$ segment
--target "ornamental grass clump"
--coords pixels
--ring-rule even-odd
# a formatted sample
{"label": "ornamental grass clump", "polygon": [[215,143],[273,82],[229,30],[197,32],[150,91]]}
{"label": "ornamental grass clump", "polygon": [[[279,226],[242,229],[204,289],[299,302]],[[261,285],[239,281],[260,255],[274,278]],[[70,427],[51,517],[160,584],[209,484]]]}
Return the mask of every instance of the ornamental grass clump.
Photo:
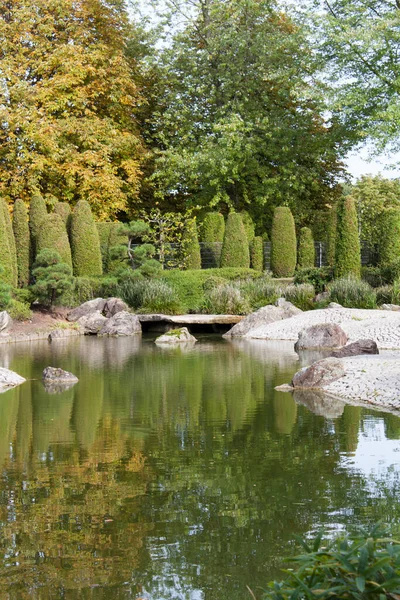
{"label": "ornamental grass clump", "polygon": [[238,285],[228,283],[228,284],[218,286],[205,292],[205,299],[203,311],[208,314],[224,314],[245,315],[252,311],[249,303],[242,293]]}
{"label": "ornamental grass clump", "polygon": [[238,213],[230,213],[227,219],[224,238],[221,255],[221,267],[234,267],[249,268],[250,264],[249,244],[247,238],[241,215]]}
{"label": "ornamental grass clump", "polygon": [[267,305],[274,304],[283,294],[283,287],[276,283],[269,277],[263,277],[258,279],[246,279],[241,281],[237,284],[242,294],[247,300],[250,305],[251,309],[255,310]]}
{"label": "ornamental grass clump", "polygon": [[16,248],[18,248],[17,256],[18,286],[22,288],[27,286],[29,282],[30,272],[31,245],[28,221],[28,212],[25,204],[22,199],[17,199],[14,204],[13,213],[13,229]]}
{"label": "ornamental grass clump", "polygon": [[377,299],[375,290],[366,282],[351,276],[349,276],[334,280],[328,285],[328,289],[330,296],[330,300],[339,304],[347,308],[360,308],[371,309],[376,308],[376,303]]}
{"label": "ornamental grass clump", "polygon": [[397,599],[400,592],[400,542],[378,525],[371,529],[362,531],[358,534],[340,536],[333,540],[322,541],[322,532],[313,540],[302,541],[302,554],[288,559],[294,566],[286,571],[286,578],[281,582],[276,581],[268,583],[268,590],[262,595],[263,600],[309,600],[313,599],[326,600],[378,600]]}
{"label": "ornamental grass clump", "polygon": [[390,304],[392,303],[393,291],[393,286],[391,285],[384,285],[386,286],[381,286],[375,289],[376,297],[376,302],[378,307],[384,304]]}
{"label": "ornamental grass clump", "polygon": [[283,290],[283,295],[285,299],[293,304],[298,308],[302,310],[309,310],[313,308],[313,300],[315,296],[315,290],[313,284],[306,284],[290,285],[286,286]]}
{"label": "ornamental grass clump", "polygon": [[275,209],[272,226],[271,237],[271,269],[276,277],[292,277],[296,268],[297,258],[296,237],[295,226],[293,216],[289,208],[284,206]]}
{"label": "ornamental grass clump", "polygon": [[181,309],[178,297],[174,289],[163,281],[155,279],[146,279],[142,279],[126,281],[119,286],[120,296],[130,307],[140,312],[145,313],[179,314]]}
{"label": "ornamental grass clump", "polygon": [[315,263],[315,249],[313,235],[311,229],[307,227],[303,227],[300,231],[299,237],[298,256],[298,261],[297,266],[299,269],[306,268],[310,268],[314,267]]}

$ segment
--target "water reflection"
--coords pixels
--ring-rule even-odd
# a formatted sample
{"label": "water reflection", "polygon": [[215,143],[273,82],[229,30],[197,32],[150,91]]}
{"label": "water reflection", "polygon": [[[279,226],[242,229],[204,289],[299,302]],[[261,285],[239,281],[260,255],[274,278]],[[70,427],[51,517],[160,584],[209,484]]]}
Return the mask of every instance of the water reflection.
{"label": "water reflection", "polygon": [[[397,515],[398,468],[393,461],[400,436],[400,420],[392,415],[377,413],[308,395],[293,396],[273,390],[275,386],[288,381],[300,364],[291,344],[255,342],[215,342],[210,336],[188,351],[169,352],[155,346],[152,340],[72,338],[58,342],[8,346],[0,360],[29,380],[21,386],[2,395],[0,402],[0,516],[1,598],[132,598],[233,599],[245,597],[247,583],[255,588],[274,577],[296,534],[304,535],[324,524],[328,530],[380,519],[394,520]],[[40,379],[43,368],[52,364],[77,374],[79,381],[74,387],[55,394],[47,393]],[[381,444],[391,440],[390,461],[382,453],[379,470],[363,469],[374,452],[374,434]]]}

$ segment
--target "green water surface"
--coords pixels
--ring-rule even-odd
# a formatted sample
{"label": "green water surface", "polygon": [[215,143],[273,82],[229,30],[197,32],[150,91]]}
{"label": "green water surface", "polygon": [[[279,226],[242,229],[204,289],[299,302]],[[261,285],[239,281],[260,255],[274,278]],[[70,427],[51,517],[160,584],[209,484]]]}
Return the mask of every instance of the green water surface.
{"label": "green water surface", "polygon": [[[263,585],[279,574],[285,556],[295,551],[295,535],[311,535],[323,525],[328,534],[378,520],[396,523],[400,510],[397,498],[399,489],[400,419],[389,414],[328,402],[311,394],[296,397],[273,390],[276,385],[289,381],[300,364],[291,344],[262,342],[226,342],[211,336],[202,338],[194,348],[160,349],[148,338],[107,339],[83,338],[0,347],[0,366],[9,367],[30,380],[18,388],[0,395],[0,599],[109,598],[207,600],[232,600],[249,598],[248,585],[259,599]],[[45,389],[41,380],[42,369],[50,364],[74,372],[80,381],[69,390]]]}

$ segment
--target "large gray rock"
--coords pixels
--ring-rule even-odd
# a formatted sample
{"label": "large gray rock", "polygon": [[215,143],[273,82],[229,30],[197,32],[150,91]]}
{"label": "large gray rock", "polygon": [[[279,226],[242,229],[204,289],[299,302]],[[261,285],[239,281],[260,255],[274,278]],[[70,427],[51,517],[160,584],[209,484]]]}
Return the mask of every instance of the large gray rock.
{"label": "large gray rock", "polygon": [[283,298],[277,300],[278,306],[270,305],[263,307],[247,316],[241,321],[232,327],[223,337],[227,338],[234,337],[242,337],[254,328],[285,319],[287,319],[301,313],[302,311]]}
{"label": "large gray rock", "polygon": [[348,339],[347,335],[339,325],[334,323],[321,323],[306,328],[300,331],[298,335],[298,339],[294,346],[296,351],[305,349],[328,348],[339,348],[343,346],[347,343]]}
{"label": "large gray rock", "polygon": [[387,304],[382,304],[381,309],[383,310],[396,311],[400,311],[400,306],[395,304],[389,304],[385,303]]}
{"label": "large gray rock", "polygon": [[11,317],[7,311],[1,311],[0,314],[0,331],[4,333],[12,326],[13,322]]}
{"label": "large gray rock", "polygon": [[98,311],[102,313],[106,304],[106,300],[102,298],[97,298],[86,302],[72,310],[67,316],[67,320],[72,321],[77,321],[84,316],[88,316]]}
{"label": "large gray rock", "polygon": [[96,311],[91,314],[87,316],[83,316],[78,320],[78,324],[84,329],[84,334],[92,334],[97,335],[103,327],[107,321],[106,317],[104,317],[100,311]]}
{"label": "large gray rock", "polygon": [[128,311],[129,307],[124,301],[119,298],[112,297],[107,299],[104,308],[102,312],[106,318],[110,318],[120,312],[124,311]]}
{"label": "large gray rock", "polygon": [[48,340],[51,342],[55,340],[69,338],[75,336],[83,335],[84,331],[83,327],[76,327],[72,328],[61,328],[55,329],[48,334]]}
{"label": "large gray rock", "polygon": [[340,359],[331,357],[320,360],[308,367],[303,368],[294,375],[291,385],[295,388],[311,388],[320,389],[336,381],[345,375],[345,371],[343,363]]}
{"label": "large gray rock", "polygon": [[166,344],[170,345],[186,343],[190,342],[194,343],[197,341],[195,337],[191,335],[187,328],[183,327],[184,328],[176,329],[172,330],[158,337],[154,342],[161,345]]}
{"label": "large gray rock", "polygon": [[372,354],[380,354],[376,342],[373,340],[367,339],[365,340],[359,340],[355,342],[349,344],[339,349],[332,352],[331,356],[335,357],[340,358],[359,355]]}
{"label": "large gray rock", "polygon": [[43,381],[55,383],[55,382],[62,383],[76,383],[79,379],[73,374],[60,368],[50,367],[46,367],[43,371],[42,375]]}
{"label": "large gray rock", "polygon": [[128,336],[142,333],[141,324],[137,316],[126,311],[116,312],[114,316],[106,320],[99,332],[99,335]]}
{"label": "large gray rock", "polygon": [[6,368],[0,367],[0,393],[4,392],[11,388],[15,387],[25,382],[27,380],[16,373]]}

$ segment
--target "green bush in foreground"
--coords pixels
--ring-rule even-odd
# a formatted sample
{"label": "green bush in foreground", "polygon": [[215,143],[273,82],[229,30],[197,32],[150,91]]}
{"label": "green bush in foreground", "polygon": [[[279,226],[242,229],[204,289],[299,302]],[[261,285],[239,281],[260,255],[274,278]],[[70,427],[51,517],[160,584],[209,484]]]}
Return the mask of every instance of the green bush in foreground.
{"label": "green bush in foreground", "polygon": [[12,292],[12,287],[3,279],[4,273],[4,268],[0,264],[0,310],[8,309],[11,303],[12,299],[11,290]]}
{"label": "green bush in foreground", "polygon": [[247,238],[241,215],[237,213],[230,213],[227,219],[224,238],[221,255],[221,267],[233,267],[250,268],[250,263],[249,244]]}
{"label": "green bush in foreground", "polygon": [[45,249],[38,254],[32,273],[35,280],[35,284],[31,286],[31,290],[42,303],[51,307],[57,299],[67,292],[71,291],[73,287],[73,280],[71,267],[61,261],[61,256],[55,250]]}
{"label": "green bush in foreground", "polygon": [[277,207],[274,212],[271,235],[271,269],[276,277],[292,277],[295,270],[297,259],[296,237],[294,220],[291,212],[288,207]]}
{"label": "green bush in foreground", "polygon": [[275,282],[269,277],[264,277],[257,279],[249,279],[241,281],[238,284],[243,295],[248,301],[253,311],[267,305],[274,304],[279,298],[283,296],[283,290],[284,288]]}
{"label": "green bush in foreground", "polygon": [[358,218],[354,199],[350,197],[345,197],[339,207],[338,214],[336,244],[335,267],[335,277],[340,278],[350,275],[357,278],[361,277],[361,253],[358,229]]}
{"label": "green bush in foreground", "polygon": [[330,294],[330,300],[334,302],[338,303],[347,308],[360,308],[371,309],[376,308],[376,291],[366,282],[353,277],[349,276],[344,278],[336,279],[328,285],[328,290]]}
{"label": "green bush in foreground", "polygon": [[23,321],[28,320],[32,317],[32,312],[29,304],[20,301],[15,299],[11,299],[10,303],[7,310],[13,320]]}
{"label": "green bush in foreground", "polygon": [[294,278],[294,284],[299,284],[308,283],[313,285],[317,294],[323,292],[329,282],[333,280],[333,269],[330,267],[314,267],[310,268],[302,269],[296,271]]}
{"label": "green bush in foreground", "polygon": [[171,286],[160,280],[148,279],[143,278],[136,281],[125,281],[119,287],[121,298],[132,308],[143,313],[152,313],[179,314],[181,310],[178,297],[176,293]]}
{"label": "green bush in foreground", "polygon": [[71,249],[66,229],[65,224],[60,215],[55,213],[51,213],[46,215],[45,219],[42,222],[42,226],[36,238],[36,249],[38,254],[45,249],[52,249],[59,253],[62,262],[72,267]]}
{"label": "green bush in foreground", "polygon": [[255,270],[261,272],[263,271],[264,263],[264,247],[263,238],[260,236],[255,236],[252,241],[250,245],[251,267]]}
{"label": "green bush in foreground", "polygon": [[364,531],[357,535],[342,536],[332,541],[322,542],[322,533],[313,541],[302,542],[303,550],[301,555],[289,559],[293,567],[282,582],[272,582],[268,584],[268,590],[263,596],[263,600],[309,600],[313,599],[326,600],[384,600],[397,597],[400,592],[400,543],[377,525],[371,531]]}
{"label": "green bush in foreground", "polygon": [[71,217],[71,226],[70,231],[73,271],[75,276],[98,276],[102,274],[102,259],[100,249],[99,234],[88,202],[84,200],[80,200],[75,207]]}
{"label": "green bush in foreground", "polygon": [[17,199],[14,204],[13,213],[13,229],[16,248],[18,248],[17,257],[18,286],[22,288],[27,286],[29,282],[30,272],[31,245],[30,240],[30,234],[28,220],[28,212],[25,204],[22,199]]}
{"label": "green bush in foreground", "polygon": [[311,229],[307,227],[303,227],[300,231],[299,238],[298,257],[298,261],[297,265],[299,269],[306,268],[310,268],[314,267],[315,263],[315,251],[313,235]]}

